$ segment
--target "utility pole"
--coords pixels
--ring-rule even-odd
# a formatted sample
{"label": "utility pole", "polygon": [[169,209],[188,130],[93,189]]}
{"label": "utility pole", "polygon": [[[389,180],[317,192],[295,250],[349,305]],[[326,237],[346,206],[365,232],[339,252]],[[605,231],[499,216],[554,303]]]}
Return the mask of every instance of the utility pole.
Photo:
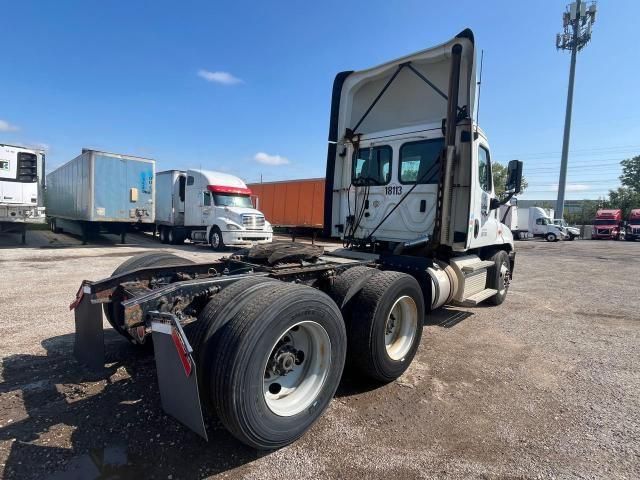
{"label": "utility pole", "polygon": [[586,1],[578,0],[568,5],[563,15],[563,33],[557,34],[556,43],[557,49],[571,50],[571,60],[565,119],[560,175],[558,187],[558,194],[555,214],[555,218],[559,219],[563,218],[566,181],[572,110],[576,61],[577,53],[591,40],[591,29],[596,17],[596,2],[591,2],[587,9]]}

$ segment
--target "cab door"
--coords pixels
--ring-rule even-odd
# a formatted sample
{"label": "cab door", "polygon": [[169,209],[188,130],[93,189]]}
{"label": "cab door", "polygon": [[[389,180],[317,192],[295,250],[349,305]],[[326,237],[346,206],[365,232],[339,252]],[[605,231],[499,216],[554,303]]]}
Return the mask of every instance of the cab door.
{"label": "cab door", "polygon": [[471,200],[469,222],[469,229],[467,237],[467,248],[475,248],[495,244],[498,236],[499,222],[497,217],[498,209],[490,210],[491,199],[495,197],[492,175],[490,151],[485,139],[481,137],[475,143],[473,154],[472,170]]}

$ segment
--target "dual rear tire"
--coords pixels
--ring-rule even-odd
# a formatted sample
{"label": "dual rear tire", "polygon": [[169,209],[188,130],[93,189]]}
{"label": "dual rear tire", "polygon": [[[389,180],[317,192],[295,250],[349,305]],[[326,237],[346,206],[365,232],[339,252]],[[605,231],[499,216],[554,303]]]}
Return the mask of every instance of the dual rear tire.
{"label": "dual rear tire", "polygon": [[333,301],[325,294],[310,287],[267,279],[251,278],[236,282],[211,300],[200,315],[192,330],[187,332],[201,367],[200,383],[202,397],[214,410],[226,428],[243,443],[259,449],[275,449],[291,443],[302,435],[319,417],[333,398],[341,377],[346,355],[346,333],[341,313]]}
{"label": "dual rear tire", "polygon": [[252,278],[240,280],[213,297],[202,311],[197,321],[186,329],[198,364],[200,392],[204,402],[212,408],[226,428],[243,443],[259,449],[275,449],[295,441],[321,416],[336,392],[349,350],[349,361],[363,374],[376,381],[389,382],[400,376],[407,369],[416,353],[421,338],[424,314],[424,301],[417,281],[411,276],[396,272],[376,272],[366,283],[362,291],[350,300],[345,321],[335,301],[320,291],[303,285],[285,283],[267,278]]}

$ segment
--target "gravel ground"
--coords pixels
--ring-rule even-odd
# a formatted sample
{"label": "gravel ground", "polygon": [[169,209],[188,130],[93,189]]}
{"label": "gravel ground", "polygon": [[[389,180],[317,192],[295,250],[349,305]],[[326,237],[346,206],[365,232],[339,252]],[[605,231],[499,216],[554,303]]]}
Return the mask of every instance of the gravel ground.
{"label": "gravel ground", "polygon": [[131,237],[132,245],[120,246],[107,239],[99,245],[81,246],[76,238],[33,231],[27,247],[18,247],[0,236],[0,359],[0,478],[291,478],[451,478],[640,478],[640,302],[639,297],[640,245],[627,242],[591,241],[549,243],[532,241],[518,243],[517,269],[507,301],[500,307],[441,310],[429,317],[419,354],[406,374],[397,381],[382,387],[365,383],[347,371],[336,397],[322,419],[297,443],[272,453],[256,452],[236,442],[214,418],[207,419],[210,440],[208,444],[163,413],[157,389],[153,357],[128,345],[111,330],[106,332],[108,365],[107,374],[97,375],[86,372],[72,359],[73,317],[68,308],[82,279],[104,278],[129,256],[151,249],[179,250],[179,254],[197,261],[212,258],[213,252],[192,246],[168,249],[149,238]]}

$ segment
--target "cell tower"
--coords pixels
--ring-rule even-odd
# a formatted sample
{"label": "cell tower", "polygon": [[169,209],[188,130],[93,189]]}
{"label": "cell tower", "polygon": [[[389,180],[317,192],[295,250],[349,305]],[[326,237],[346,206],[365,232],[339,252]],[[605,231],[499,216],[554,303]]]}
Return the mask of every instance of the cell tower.
{"label": "cell tower", "polygon": [[571,122],[575,72],[577,52],[583,49],[591,39],[592,26],[595,22],[596,16],[596,2],[591,2],[588,6],[586,1],[577,0],[567,6],[566,10],[563,14],[563,33],[557,34],[556,41],[557,50],[571,50],[571,60],[563,141],[561,165],[555,216],[559,219],[563,218],[565,192]]}

